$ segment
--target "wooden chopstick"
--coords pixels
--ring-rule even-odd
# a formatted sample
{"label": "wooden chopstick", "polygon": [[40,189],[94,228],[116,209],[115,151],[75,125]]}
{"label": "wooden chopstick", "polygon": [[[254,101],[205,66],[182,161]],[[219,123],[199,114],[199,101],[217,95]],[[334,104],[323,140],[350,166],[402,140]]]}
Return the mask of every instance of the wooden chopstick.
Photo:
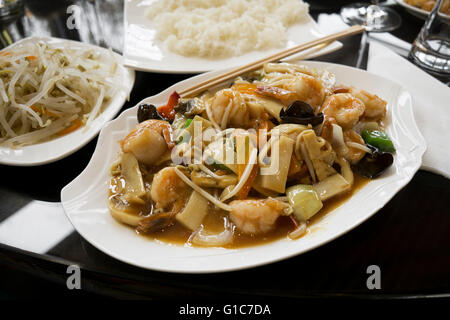
{"label": "wooden chopstick", "polygon": [[299,45],[282,51],[253,62],[243,66],[241,66],[216,76],[179,92],[179,95],[183,97],[187,97],[203,91],[211,87],[238,76],[238,75],[252,71],[261,67],[266,63],[276,61],[286,57],[300,52],[318,45],[331,42],[355,34],[361,33],[366,29],[362,26],[356,25],[345,30],[311,41]]}

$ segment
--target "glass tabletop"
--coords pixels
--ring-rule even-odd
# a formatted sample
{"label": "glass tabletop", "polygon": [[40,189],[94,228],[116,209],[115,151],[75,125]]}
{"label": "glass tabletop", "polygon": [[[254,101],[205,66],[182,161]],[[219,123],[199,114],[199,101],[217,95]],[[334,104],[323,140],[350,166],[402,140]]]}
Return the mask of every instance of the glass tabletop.
{"label": "glass tabletop", "polygon": [[[0,264],[14,272],[27,274],[65,286],[68,266],[77,265],[82,269],[82,289],[103,296],[122,297],[178,298],[196,296],[274,297],[357,297],[388,298],[450,295],[450,215],[446,201],[450,196],[450,181],[440,176],[424,171],[417,172],[412,181],[373,217],[349,233],[315,250],[287,260],[248,270],[204,275],[171,274],[140,269],[123,263],[104,254],[85,241],[69,224],[59,204],[60,190],[85,168],[97,144],[95,139],[71,156],[54,163],[37,167],[20,167],[0,166]],[[123,29],[123,1],[56,1],[27,0],[19,12],[2,20],[0,42],[2,47],[28,36],[51,36],[89,42],[121,52]],[[133,106],[144,98],[155,94],[192,75],[161,74],[137,72],[135,85],[128,101],[121,111]],[[360,45],[360,35],[342,40],[343,49],[315,59],[354,66]],[[402,16],[403,25],[392,34],[411,43],[424,22],[401,7],[392,6]],[[50,239],[45,226],[26,225],[37,207],[49,209],[48,216],[60,222],[59,233]],[[2,234],[2,227],[11,225],[24,224],[19,230],[30,230],[40,235],[40,239],[30,239],[34,243],[8,242]],[[348,1],[314,1],[309,9],[315,19],[321,12],[336,13]],[[367,283],[372,265],[380,268],[381,274],[381,289],[370,289]],[[76,15],[83,20],[76,28],[71,18]],[[22,234],[23,239],[30,238],[29,234]]]}

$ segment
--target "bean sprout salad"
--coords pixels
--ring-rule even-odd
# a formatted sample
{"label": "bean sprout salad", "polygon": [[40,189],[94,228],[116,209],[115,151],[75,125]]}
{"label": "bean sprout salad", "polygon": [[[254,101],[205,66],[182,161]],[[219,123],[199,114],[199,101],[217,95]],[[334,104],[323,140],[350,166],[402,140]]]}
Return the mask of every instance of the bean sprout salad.
{"label": "bean sprout salad", "polygon": [[121,73],[117,59],[111,51],[103,53],[91,48],[84,48],[77,46],[60,47],[44,41],[22,43],[9,50],[0,51],[0,145],[8,147],[19,147],[44,142],[65,135],[90,124],[101,114],[107,103],[118,91],[123,89],[120,84]]}

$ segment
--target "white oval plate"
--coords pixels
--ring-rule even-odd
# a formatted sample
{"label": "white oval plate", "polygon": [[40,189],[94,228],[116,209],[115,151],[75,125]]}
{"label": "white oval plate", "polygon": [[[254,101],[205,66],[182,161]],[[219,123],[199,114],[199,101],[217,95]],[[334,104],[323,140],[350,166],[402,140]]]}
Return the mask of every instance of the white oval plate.
{"label": "white oval plate", "polygon": [[[61,137],[56,138],[49,141],[32,145],[16,148],[0,147],[0,164],[19,166],[33,166],[47,164],[61,159],[80,149],[96,136],[106,122],[114,118],[126,101],[129,94],[134,84],[135,76],[134,70],[125,67],[120,64],[119,69],[122,75],[122,83],[125,89],[118,92],[104,108],[104,110],[91,124],[88,129],[84,127],[80,129]],[[55,46],[69,46],[73,48],[90,48],[109,54],[107,49],[89,44],[68,40],[56,38],[49,38],[31,37],[19,41],[7,47],[4,50],[12,49],[18,45],[28,42],[45,41]],[[116,55],[118,59],[122,59],[121,55]]]}
{"label": "white oval plate", "polygon": [[[282,50],[281,48],[262,51],[255,51],[244,54],[240,56],[221,59],[209,59],[183,56],[174,53],[165,48],[164,44],[155,39],[156,32],[152,25],[151,20],[147,18],[145,14],[147,6],[153,2],[153,0],[125,0],[124,24],[125,28],[124,48],[123,52],[125,65],[140,70],[153,72],[170,73],[198,73],[243,65],[257,60]],[[319,29],[314,20],[309,15],[304,22],[291,26],[288,30],[288,41],[286,48],[290,47],[325,36]],[[339,49],[343,46],[340,42],[336,41],[325,47],[312,48],[289,58],[289,60],[296,59],[303,59],[316,57]]]}
{"label": "white oval plate", "polygon": [[[235,270],[257,266],[284,259],[300,254],[324,244],[347,232],[363,222],[381,208],[402,188],[408,183],[420,166],[422,156],[426,148],[425,142],[418,129],[415,122],[409,93],[397,84],[378,76],[357,69],[335,64],[316,62],[304,62],[304,64],[320,68],[325,68],[336,74],[339,83],[353,85],[379,95],[388,101],[387,130],[397,149],[393,166],[380,177],[370,182],[356,193],[353,197],[312,226],[311,231],[298,240],[291,240],[287,237],[267,244],[237,249],[187,247],[179,245],[172,245],[138,236],[133,229],[125,226],[113,219],[108,210],[107,203],[110,165],[118,156],[120,149],[117,141],[123,138],[137,123],[136,116],[137,106],[127,110],[102,129],[93,157],[85,170],[61,191],[62,205],[68,217],[77,231],[90,243],[110,256],[127,263],[144,268],[162,271],[185,273],[205,273]],[[219,72],[211,72],[188,79],[173,86],[155,96],[144,99],[141,103],[164,104],[174,90],[181,90],[213,76]]]}

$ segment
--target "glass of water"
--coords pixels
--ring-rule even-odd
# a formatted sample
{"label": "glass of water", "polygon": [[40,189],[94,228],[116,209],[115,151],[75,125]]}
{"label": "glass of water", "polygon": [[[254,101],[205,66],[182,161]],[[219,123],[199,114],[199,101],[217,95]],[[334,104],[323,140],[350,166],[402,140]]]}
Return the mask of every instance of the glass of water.
{"label": "glass of water", "polygon": [[401,24],[401,16],[395,11],[385,6],[377,0],[371,0],[371,3],[352,3],[341,8],[340,14],[344,22],[349,25],[356,25],[356,24],[365,26],[366,30],[370,32],[383,32],[392,31],[398,28]]}
{"label": "glass of water", "polygon": [[427,71],[438,76],[442,76],[446,78],[450,78],[450,16],[442,12],[441,8],[444,4],[445,0],[437,0],[425,23],[413,44],[410,52],[409,57],[413,62]]}

